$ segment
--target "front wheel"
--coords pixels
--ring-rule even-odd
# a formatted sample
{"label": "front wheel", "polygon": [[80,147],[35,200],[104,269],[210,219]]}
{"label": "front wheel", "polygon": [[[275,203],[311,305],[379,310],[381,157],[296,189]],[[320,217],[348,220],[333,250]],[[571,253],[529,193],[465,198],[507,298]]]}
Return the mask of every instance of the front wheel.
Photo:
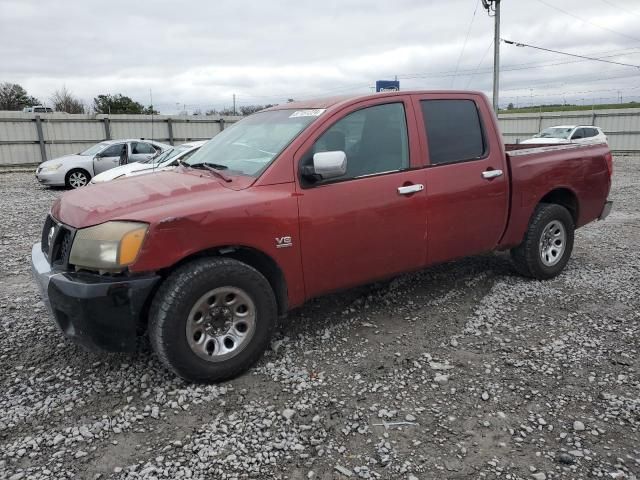
{"label": "front wheel", "polygon": [[218,382],[234,377],[247,370],[260,358],[270,341],[277,316],[276,300],[270,284],[262,274],[248,265],[233,259],[215,257],[196,260],[179,268],[166,279],[154,297],[150,310],[149,337],[154,350],[164,364],[185,380],[202,383]]}
{"label": "front wheel", "polygon": [[75,189],[85,186],[89,183],[90,179],[90,175],[84,170],[80,169],[74,169],[69,172],[66,176],[65,180],[66,186]]}
{"label": "front wheel", "polygon": [[541,280],[549,279],[558,275],[565,267],[570,257],[573,248],[575,228],[573,218],[567,209],[561,205],[541,203],[536,209],[529,225],[523,241],[520,245],[511,250],[511,256],[516,270],[523,275]]}

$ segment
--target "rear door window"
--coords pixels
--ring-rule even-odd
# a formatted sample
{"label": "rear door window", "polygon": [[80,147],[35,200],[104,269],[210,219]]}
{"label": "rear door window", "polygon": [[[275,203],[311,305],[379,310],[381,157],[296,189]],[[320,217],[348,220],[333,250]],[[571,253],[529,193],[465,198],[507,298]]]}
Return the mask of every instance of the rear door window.
{"label": "rear door window", "polygon": [[586,133],[586,129],[582,128],[578,128],[574,133],[573,132],[572,139],[582,139],[587,137]]}
{"label": "rear door window", "polygon": [[133,142],[132,145],[132,154],[154,154],[157,152],[156,151],[153,146],[147,143],[143,142]]}
{"label": "rear door window", "polygon": [[420,102],[425,125],[429,154],[430,164],[435,165],[454,163],[483,158],[487,152],[487,147],[479,114],[475,102],[471,100],[443,99],[445,100],[424,100]]}

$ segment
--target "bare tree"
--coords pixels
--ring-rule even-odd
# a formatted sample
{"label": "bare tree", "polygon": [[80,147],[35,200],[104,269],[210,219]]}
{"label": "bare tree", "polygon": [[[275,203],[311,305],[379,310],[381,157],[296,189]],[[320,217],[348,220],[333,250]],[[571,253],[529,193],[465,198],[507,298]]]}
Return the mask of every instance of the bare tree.
{"label": "bare tree", "polygon": [[78,114],[85,113],[85,108],[83,102],[79,99],[75,97],[67,90],[66,86],[64,86],[60,89],[55,91],[51,97],[51,101],[56,111],[64,112],[72,114]]}

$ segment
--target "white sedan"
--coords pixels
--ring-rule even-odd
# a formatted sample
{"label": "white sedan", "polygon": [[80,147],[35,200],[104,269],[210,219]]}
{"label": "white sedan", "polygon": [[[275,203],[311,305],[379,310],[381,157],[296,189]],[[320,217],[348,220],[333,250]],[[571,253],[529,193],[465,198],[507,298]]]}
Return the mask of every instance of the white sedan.
{"label": "white sedan", "polygon": [[93,176],[118,166],[120,155],[125,147],[128,151],[128,162],[135,162],[148,160],[170,148],[170,145],[144,139],[122,139],[101,142],[77,154],[72,154],[43,162],[36,169],[35,176],[41,184],[49,186],[62,186],[77,188],[87,185]]}
{"label": "white sedan", "polygon": [[196,141],[183,144],[165,151],[160,155],[154,158],[116,167],[95,176],[90,182],[90,184],[95,184],[142,174],[152,173],[158,171],[170,169],[178,165],[180,161],[184,161],[199,149],[207,141]]}
{"label": "white sedan", "polygon": [[588,126],[563,125],[546,128],[532,138],[525,140],[519,143],[526,144],[568,144],[573,143],[584,144],[607,143],[607,138],[603,131],[598,127]]}

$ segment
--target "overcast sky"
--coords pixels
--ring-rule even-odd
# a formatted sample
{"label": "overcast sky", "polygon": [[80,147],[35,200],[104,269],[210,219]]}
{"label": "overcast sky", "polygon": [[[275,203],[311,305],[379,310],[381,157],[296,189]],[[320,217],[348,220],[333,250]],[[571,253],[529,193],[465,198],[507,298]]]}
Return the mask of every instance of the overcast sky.
{"label": "overcast sky", "polygon": [[[488,17],[479,0],[272,0],[268,1],[218,0],[171,1],[159,0],[61,0],[55,3],[38,0],[0,0],[0,80],[21,84],[31,94],[46,102],[52,92],[63,85],[88,104],[99,93],[122,93],[148,105],[151,88],[155,105],[164,113],[172,113],[186,105],[188,110],[228,107],[235,92],[239,105],[274,103],[310,97],[369,92],[376,79],[392,79],[398,74],[402,89],[468,89],[491,90],[493,19]],[[542,47],[640,65],[640,2],[636,0],[502,0],[502,37]],[[575,59],[566,56],[502,44],[501,105],[567,101],[580,103],[640,99],[640,69]]]}

